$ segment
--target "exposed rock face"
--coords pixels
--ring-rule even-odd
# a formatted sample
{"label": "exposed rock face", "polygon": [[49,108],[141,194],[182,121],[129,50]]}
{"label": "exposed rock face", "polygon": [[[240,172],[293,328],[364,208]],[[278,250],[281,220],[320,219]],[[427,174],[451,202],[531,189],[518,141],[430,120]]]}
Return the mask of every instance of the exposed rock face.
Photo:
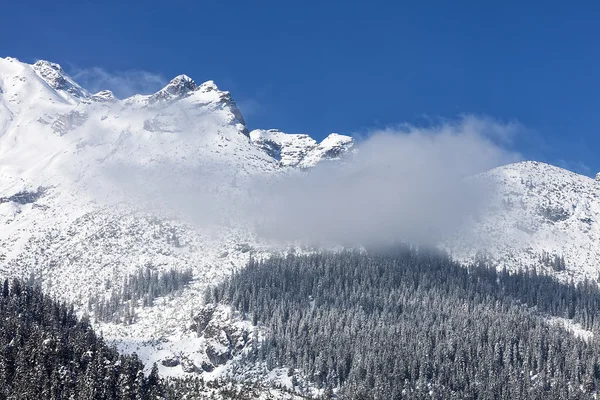
{"label": "exposed rock face", "polygon": [[82,126],[85,122],[88,116],[85,112],[74,110],[66,114],[59,114],[51,125],[52,128],[57,135],[61,136],[78,127]]}
{"label": "exposed rock face", "polygon": [[171,356],[173,357],[168,357],[162,360],[161,363],[163,366],[171,368],[171,367],[175,367],[181,364],[180,363],[179,357],[175,356]]}
{"label": "exposed rock face", "polygon": [[354,142],[351,137],[334,133],[331,134],[320,143],[318,143],[308,135],[304,134],[287,134],[275,129],[269,130],[255,130],[250,133],[250,137],[255,146],[259,147],[276,160],[284,167],[293,167],[306,168],[313,167],[322,161],[333,160],[338,160],[353,150]]}
{"label": "exposed rock face", "polygon": [[194,320],[195,324],[192,327],[192,329],[196,330],[198,336],[202,335],[205,330],[212,319],[217,307],[209,305],[202,308],[195,317]]}
{"label": "exposed rock face", "polygon": [[108,90],[103,90],[95,94],[90,97],[91,100],[97,102],[112,102],[117,100],[112,91]]}
{"label": "exposed rock face", "polygon": [[206,362],[202,362],[201,367],[204,372],[209,372],[209,373],[213,371],[214,369],[214,365],[210,363]]}
{"label": "exposed rock face", "polygon": [[153,104],[159,102],[171,101],[176,100],[188,95],[196,89],[196,84],[191,78],[186,75],[179,75],[171,80],[168,85],[148,98],[148,104]]}
{"label": "exposed rock face", "polygon": [[257,329],[247,319],[238,312],[234,312],[230,308],[219,305],[210,304],[201,308],[194,320],[194,328],[200,338],[204,339],[204,350],[208,360],[202,364],[201,368],[206,371],[215,367],[226,364],[228,361],[240,355],[250,347],[258,344],[252,342],[251,335]]}
{"label": "exposed rock face", "polygon": [[33,66],[33,68],[42,79],[52,88],[58,91],[63,91],[68,93],[77,99],[82,100],[86,99],[90,97],[89,93],[84,89],[73,81],[64,71],[59,64],[58,64],[43,60],[39,60]]}
{"label": "exposed rock face", "polygon": [[29,191],[25,190],[7,197],[0,197],[0,203],[13,202],[22,205],[34,203],[43,195],[46,189],[40,186],[36,191]]}
{"label": "exposed rock face", "polygon": [[196,366],[192,360],[187,359],[183,359],[181,362],[181,366],[184,372],[189,373],[198,373],[202,371]]}

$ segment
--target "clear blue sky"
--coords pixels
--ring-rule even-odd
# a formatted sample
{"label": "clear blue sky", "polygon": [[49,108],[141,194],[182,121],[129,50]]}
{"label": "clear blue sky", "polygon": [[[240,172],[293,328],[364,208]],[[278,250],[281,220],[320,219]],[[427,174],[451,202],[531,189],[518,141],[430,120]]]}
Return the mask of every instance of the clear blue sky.
{"label": "clear blue sky", "polygon": [[378,2],[374,1],[168,1],[30,0],[2,2],[0,32],[0,56],[13,56],[28,62],[45,58],[62,64],[67,71],[99,67],[112,73],[131,70],[144,70],[169,78],[185,72],[199,82],[213,78],[222,89],[230,90],[246,115],[250,129],[276,127],[288,132],[306,132],[320,138],[333,131],[350,134],[404,122],[423,123],[423,116],[452,118],[462,113],[483,114],[503,120],[516,119],[535,132],[517,141],[516,146],[525,156],[564,165],[590,175],[600,170],[600,11],[598,2],[517,1],[513,2],[463,1]]}

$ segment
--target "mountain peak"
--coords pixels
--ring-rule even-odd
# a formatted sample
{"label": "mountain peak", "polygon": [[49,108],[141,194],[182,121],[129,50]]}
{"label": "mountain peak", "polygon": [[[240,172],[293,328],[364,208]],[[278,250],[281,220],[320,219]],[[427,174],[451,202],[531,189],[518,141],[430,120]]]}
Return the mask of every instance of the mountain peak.
{"label": "mountain peak", "polygon": [[278,129],[260,130],[261,129],[250,132],[250,137],[253,144],[264,151],[270,156],[279,162],[281,166],[288,167],[296,167],[305,168],[312,167],[325,160],[336,160],[341,158],[351,150],[354,144],[353,138],[349,136],[333,133],[328,136],[319,143],[306,134],[290,134],[282,132]]}
{"label": "mountain peak", "polygon": [[213,80],[209,80],[201,84],[198,88],[198,89],[200,92],[204,92],[219,91],[219,89]]}
{"label": "mountain peak", "polygon": [[91,100],[98,102],[109,102],[116,101],[117,99],[114,95],[112,91],[108,90],[103,90],[91,96]]}
{"label": "mountain peak", "polygon": [[520,161],[508,164],[502,165],[491,170],[489,172],[494,173],[517,174],[521,174],[538,175],[542,179],[550,179],[550,177],[563,176],[574,178],[581,180],[592,180],[589,176],[582,175],[564,168],[556,166],[544,162],[529,160],[524,161]]}
{"label": "mountain peak", "polygon": [[89,93],[75,82],[71,77],[67,75],[59,64],[44,60],[40,60],[32,65],[32,67],[38,76],[42,79],[52,88],[60,92],[64,92],[73,97],[79,100],[89,98]]}
{"label": "mountain peak", "polygon": [[184,74],[181,74],[172,79],[169,83],[165,88],[165,89],[172,88],[183,88],[192,91],[196,89],[196,87],[195,83],[192,78]]}
{"label": "mountain peak", "polygon": [[347,146],[348,148],[353,147],[354,143],[354,139],[350,136],[336,133],[331,133],[324,139],[319,143],[320,147],[329,148],[337,147],[342,146]]}
{"label": "mountain peak", "polygon": [[237,106],[229,91],[221,91],[212,79],[203,83],[197,87],[196,92],[200,94],[200,96],[206,99],[209,99],[219,105],[220,107],[228,109],[232,114],[234,119],[239,123],[244,126],[243,131],[244,136],[248,136],[249,132],[245,126],[246,123],[241,112]]}
{"label": "mountain peak", "polygon": [[172,79],[166,86],[151,96],[149,99],[150,104],[161,101],[168,101],[178,99],[186,96],[197,89],[195,82],[188,75],[181,74]]}
{"label": "mountain peak", "polygon": [[39,70],[41,70],[49,68],[58,72],[63,73],[64,73],[63,69],[62,68],[58,63],[54,63],[46,60],[38,60],[37,62],[33,64],[34,69]]}

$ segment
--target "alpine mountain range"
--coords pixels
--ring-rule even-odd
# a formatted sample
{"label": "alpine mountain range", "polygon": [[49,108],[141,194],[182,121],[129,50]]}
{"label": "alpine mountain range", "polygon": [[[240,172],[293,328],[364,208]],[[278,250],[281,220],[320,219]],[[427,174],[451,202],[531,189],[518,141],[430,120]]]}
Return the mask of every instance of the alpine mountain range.
{"label": "alpine mountain range", "polygon": [[[78,315],[91,317],[96,331],[125,354],[137,353],[149,373],[155,362],[162,377],[200,377],[206,381],[255,379],[271,398],[290,398],[311,393],[323,395],[325,390],[300,370],[241,362],[269,332],[269,326],[258,324],[236,307],[211,304],[211,287],[221,284],[248,265],[273,255],[314,254],[317,249],[292,242],[274,244],[256,232],[260,221],[248,221],[248,212],[270,213],[260,204],[263,185],[303,174],[323,165],[344,168],[344,163],[361,150],[352,137],[333,133],[319,142],[306,134],[289,134],[276,129],[249,129],[231,94],[210,81],[199,84],[185,74],[176,77],[157,93],[118,99],[108,90],[93,94],[76,83],[58,64],[46,61],[29,64],[7,57],[0,61],[0,277],[34,282],[56,299],[73,304]],[[467,266],[483,260],[498,271],[517,273],[533,270],[563,283],[597,281],[600,271],[600,181],[537,161],[524,161],[497,167],[465,179],[493,184],[493,197],[469,217],[468,229],[460,229],[436,245],[448,253],[455,262]],[[591,333],[572,323],[573,334],[586,335]]]}

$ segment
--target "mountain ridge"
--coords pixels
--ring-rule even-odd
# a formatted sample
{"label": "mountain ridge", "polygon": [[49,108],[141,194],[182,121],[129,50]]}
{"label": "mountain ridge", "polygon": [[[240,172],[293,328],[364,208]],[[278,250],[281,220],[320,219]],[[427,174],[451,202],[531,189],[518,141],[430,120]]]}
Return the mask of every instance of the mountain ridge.
{"label": "mountain ridge", "polygon": [[[57,100],[75,107],[62,124],[57,124],[58,130],[62,128],[69,130],[78,123],[81,117],[74,113],[92,103],[111,103],[118,102],[133,108],[140,108],[156,106],[163,107],[165,103],[176,102],[194,95],[198,98],[195,103],[200,106],[206,106],[211,103],[218,108],[231,113],[230,122],[238,124],[239,131],[248,137],[250,132],[243,116],[231,94],[227,91],[220,90],[213,80],[209,80],[197,85],[194,80],[185,74],[181,74],[171,79],[167,85],[154,93],[148,94],[135,94],[123,99],[116,98],[111,90],[102,90],[96,94],[91,94],[72,79],[59,64],[44,60],[37,61],[33,64],[22,63],[18,59],[9,57],[5,58],[0,58],[0,62],[6,65],[12,64],[12,68],[5,68],[1,72],[5,79],[12,74],[12,81],[19,80],[23,82],[34,77],[26,69],[32,69],[37,77],[51,89],[48,98],[53,95]],[[339,153],[349,151],[354,145],[354,140],[349,136],[343,136],[343,140],[339,140],[326,148],[322,148],[328,141],[321,142],[321,152],[314,152],[308,165],[313,166],[322,159],[327,159],[329,153],[336,154],[331,158],[337,158]],[[11,94],[10,86],[15,87],[6,81],[0,88],[5,94]],[[37,91],[21,87],[17,87],[15,91],[24,93]],[[304,152],[312,151],[315,144],[310,142]],[[38,88],[38,92],[47,92]],[[149,124],[150,129],[157,128]],[[19,97],[15,92],[11,95]],[[288,135],[280,131],[282,135]]]}
{"label": "mountain ridge", "polygon": [[[89,296],[108,297],[130,275],[148,269],[159,272],[192,270],[194,279],[177,297],[162,298],[149,308],[131,306],[139,317],[133,325],[99,323],[99,330],[123,350],[140,353],[146,363],[157,361],[162,375],[188,375],[181,365],[171,366],[160,363],[173,355],[184,354],[187,360],[203,359],[199,343],[189,317],[203,305],[202,292],[242,267],[253,257],[266,257],[273,252],[312,251],[292,243],[286,248],[272,248],[244,220],[245,206],[259,204],[261,188],[254,187],[254,182],[271,182],[329,161],[336,162],[358,152],[352,137],[333,133],[319,142],[305,134],[288,134],[275,129],[250,131],[232,96],[210,80],[199,85],[186,75],[177,76],[156,93],[117,99],[109,90],[91,94],[74,82],[58,64],[40,61],[31,66],[11,58],[0,58],[0,225],[0,274],[32,276],[58,297],[73,301],[81,312],[86,312]],[[501,166],[471,178],[495,183],[493,199],[471,217],[470,225],[442,245],[465,264],[476,262],[482,251],[500,269],[535,269],[563,280],[596,279],[600,261],[600,184],[594,179],[543,163],[529,161]],[[177,205],[181,212],[165,213],[162,204]],[[231,365],[223,365],[219,371],[231,371]],[[259,212],[268,215],[270,210],[258,208]],[[201,371],[201,365],[197,365],[189,371]],[[217,321],[220,330],[227,321]],[[556,257],[565,263],[552,263]]]}

